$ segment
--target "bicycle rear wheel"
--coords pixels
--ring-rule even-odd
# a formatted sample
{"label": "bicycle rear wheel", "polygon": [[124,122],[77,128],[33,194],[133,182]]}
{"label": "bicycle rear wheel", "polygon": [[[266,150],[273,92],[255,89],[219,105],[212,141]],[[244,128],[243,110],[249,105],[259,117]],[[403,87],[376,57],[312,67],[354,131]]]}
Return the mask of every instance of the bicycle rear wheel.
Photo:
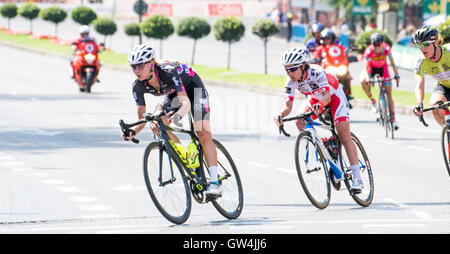
{"label": "bicycle rear wheel", "polygon": [[[182,167],[178,161],[172,156],[170,162],[166,148],[159,142],[153,142],[148,145],[144,154],[144,177],[148,192],[155,205],[161,214],[168,220],[176,224],[182,224],[189,218],[191,210],[191,198],[189,186],[187,180],[182,171]],[[170,166],[170,165],[172,165],[172,171]]]}
{"label": "bicycle rear wheel", "polygon": [[[236,166],[231,156],[222,144],[218,140],[213,139],[217,151],[219,182],[222,188],[222,196],[211,202],[213,205],[220,214],[229,219],[235,219],[239,217],[242,211],[244,202],[243,195],[243,190],[241,180]],[[207,182],[209,182],[209,172],[207,169],[206,162],[204,159],[204,167],[206,179]]]}
{"label": "bicycle rear wheel", "polygon": [[[360,170],[361,179],[363,182],[364,187],[361,193],[351,195],[355,202],[362,206],[366,207],[370,205],[372,202],[374,194],[374,184],[372,170],[369,159],[365,150],[362,144],[356,136],[351,132],[352,140],[356,146],[358,154],[358,159]],[[343,156],[343,148],[341,143],[339,151],[341,160],[341,167],[344,171],[346,176],[345,184],[350,191],[351,183],[353,176],[352,171],[350,167],[351,165],[349,161],[347,156]]]}
{"label": "bicycle rear wheel", "polygon": [[313,205],[320,209],[324,209],[329,205],[331,192],[327,163],[320,148],[314,144],[312,136],[309,132],[301,132],[296,140],[295,151],[295,159],[298,176],[302,187],[307,197]]}
{"label": "bicycle rear wheel", "polygon": [[385,128],[386,130],[386,138],[388,138],[390,133],[391,139],[394,139],[394,128],[392,118],[392,113],[390,109],[390,103],[388,99],[387,93],[384,93],[384,97],[386,108]]}
{"label": "bicycle rear wheel", "polygon": [[444,161],[449,175],[450,177],[450,164],[449,166],[450,160],[450,136],[449,126],[447,125],[446,124],[443,128],[441,138],[441,144],[443,153]]}

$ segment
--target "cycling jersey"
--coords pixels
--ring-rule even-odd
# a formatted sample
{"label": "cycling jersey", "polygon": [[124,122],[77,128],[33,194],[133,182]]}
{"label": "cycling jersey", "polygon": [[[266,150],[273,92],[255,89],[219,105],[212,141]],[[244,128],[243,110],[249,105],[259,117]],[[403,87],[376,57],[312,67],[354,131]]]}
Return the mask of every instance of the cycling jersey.
{"label": "cycling jersey", "polygon": [[195,73],[191,67],[185,64],[177,62],[164,62],[155,66],[155,74],[160,84],[160,89],[159,91],[155,88],[146,80],[142,81],[138,80],[134,80],[132,92],[137,106],[146,106],[145,101],[144,94],[149,93],[155,96],[166,96],[163,103],[160,105],[164,108],[170,107],[175,109],[179,108],[180,105],[178,100],[174,100],[179,92],[186,92],[187,95],[191,103],[191,110],[195,121],[200,120],[208,120],[210,111],[208,94],[199,76]]}
{"label": "cycling jersey", "polygon": [[375,54],[375,49],[373,44],[369,45],[364,52],[364,57],[368,62],[369,60],[369,66],[371,67],[380,68],[386,66],[387,68],[387,57],[392,57],[391,53],[391,49],[389,45],[385,43],[382,44],[381,54],[379,56],[376,52]]}
{"label": "cycling jersey", "polygon": [[323,106],[330,106],[332,112],[333,118],[336,123],[342,121],[349,121],[349,108],[347,99],[343,90],[340,86],[338,79],[334,76],[328,73],[319,65],[311,64],[305,75],[306,77],[304,81],[300,82],[298,81],[294,82],[288,77],[286,81],[285,88],[286,99],[292,101],[293,101],[295,93],[295,89],[297,89],[303,94],[308,95],[309,100],[306,102],[307,106],[311,106],[319,101],[323,102],[323,93],[329,90],[331,99],[329,104]]}
{"label": "cycling jersey", "polygon": [[422,78],[425,74],[432,75],[438,82],[440,84],[445,87],[450,88],[450,44],[448,44],[439,47],[442,49],[442,54],[438,62],[434,62],[429,59],[422,58],[418,60],[415,71],[415,76]]}

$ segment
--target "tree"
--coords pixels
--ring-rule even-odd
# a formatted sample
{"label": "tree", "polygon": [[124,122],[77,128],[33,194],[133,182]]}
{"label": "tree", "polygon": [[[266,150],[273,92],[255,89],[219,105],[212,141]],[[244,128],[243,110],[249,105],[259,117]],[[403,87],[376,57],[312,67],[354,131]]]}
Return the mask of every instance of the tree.
{"label": "tree", "polygon": [[205,19],[196,17],[188,17],[181,20],[180,21],[177,27],[177,34],[180,36],[185,36],[194,39],[194,43],[193,48],[191,62],[192,66],[194,63],[194,59],[196,48],[196,44],[197,40],[208,35],[211,31],[211,27]]}
{"label": "tree", "polygon": [[49,21],[54,23],[55,25],[55,35],[53,36],[57,37],[57,26],[60,22],[64,21],[67,16],[67,12],[63,9],[57,6],[52,6],[54,7],[49,7],[41,11],[40,12],[40,17],[46,21]]}
{"label": "tree", "polygon": [[382,34],[384,37],[384,42],[388,44],[390,46],[392,46],[392,40],[386,33],[386,32],[378,30],[373,30],[369,31],[365,31],[358,35],[355,41],[355,45],[357,46],[357,51],[360,53],[364,53],[365,49],[371,44],[370,37],[372,34],[376,32]]}
{"label": "tree", "polygon": [[107,18],[101,18],[93,21],[94,29],[99,33],[103,35],[104,35],[104,41],[106,47],[106,36],[114,34],[117,30],[117,26],[115,22],[111,19]]}
{"label": "tree", "polygon": [[83,6],[80,6],[76,8],[71,12],[71,18],[76,22],[82,25],[88,25],[96,19],[97,19],[97,14],[91,8]]}
{"label": "tree", "polygon": [[15,4],[11,3],[6,3],[0,7],[0,11],[1,15],[7,18],[8,20],[8,29],[10,29],[10,20],[15,17],[17,16],[17,7]]}
{"label": "tree", "polygon": [[264,45],[264,64],[265,70],[264,68],[264,73],[267,74],[267,43],[269,39],[269,37],[279,32],[279,28],[272,20],[261,18],[263,19],[260,19],[253,25],[252,30],[253,34],[257,35],[258,36],[262,39],[263,39]]}
{"label": "tree", "polygon": [[440,34],[444,41],[444,44],[450,43],[450,17],[445,20],[447,21],[443,23],[438,26],[438,30]]}
{"label": "tree", "polygon": [[155,15],[143,21],[140,25],[140,29],[142,33],[143,34],[147,37],[158,39],[160,40],[160,58],[162,58],[162,41],[167,38],[174,33],[174,27],[172,22],[168,17],[160,15]]}
{"label": "tree", "polygon": [[29,20],[30,24],[29,26],[30,28],[30,33],[32,33],[32,20],[39,16],[40,8],[38,7],[34,4],[30,2],[21,6],[18,10],[19,15]]}
{"label": "tree", "polygon": [[228,55],[227,68],[230,69],[230,60],[231,44],[240,40],[245,32],[245,27],[241,21],[235,17],[225,17],[217,20],[213,27],[215,38],[228,43]]}
{"label": "tree", "polygon": [[135,23],[131,23],[124,25],[124,31],[128,36],[132,37],[132,48],[133,46],[133,36],[139,36],[141,34],[139,24]]}

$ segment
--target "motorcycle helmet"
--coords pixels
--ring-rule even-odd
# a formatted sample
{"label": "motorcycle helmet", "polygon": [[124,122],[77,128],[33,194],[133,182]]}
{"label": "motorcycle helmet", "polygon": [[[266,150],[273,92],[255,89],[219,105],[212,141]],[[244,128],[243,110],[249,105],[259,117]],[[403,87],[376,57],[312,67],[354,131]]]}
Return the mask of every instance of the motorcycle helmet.
{"label": "motorcycle helmet", "polygon": [[130,51],[128,55],[128,61],[130,65],[134,65],[148,62],[154,59],[155,54],[155,50],[150,46],[148,45],[142,44],[136,46],[132,49]]}
{"label": "motorcycle helmet", "polygon": [[314,24],[311,27],[312,34],[313,33],[321,32],[324,28],[324,26],[320,23],[319,22]]}
{"label": "motorcycle helmet", "polygon": [[86,33],[88,34],[90,31],[89,27],[86,25],[82,25],[79,30],[80,35],[81,34]]}
{"label": "motorcycle helmet", "polygon": [[334,43],[336,39],[336,36],[334,32],[330,29],[327,28],[325,29],[321,32],[321,35],[322,39],[329,38],[331,39],[331,44],[335,44]]}
{"label": "motorcycle helmet", "polygon": [[282,54],[281,61],[282,65],[290,65],[294,64],[299,65],[304,63],[308,63],[310,56],[307,50],[307,49],[296,47],[288,49]]}

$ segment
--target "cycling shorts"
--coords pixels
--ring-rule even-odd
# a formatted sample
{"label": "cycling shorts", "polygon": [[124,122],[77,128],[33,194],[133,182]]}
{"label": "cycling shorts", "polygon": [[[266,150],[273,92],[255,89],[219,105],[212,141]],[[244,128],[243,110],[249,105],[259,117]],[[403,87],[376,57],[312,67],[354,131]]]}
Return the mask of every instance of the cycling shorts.
{"label": "cycling shorts", "polygon": [[[373,78],[377,73],[380,77],[381,77],[385,79],[389,79],[391,78],[390,75],[388,68],[388,65],[384,65],[386,66],[379,68],[373,67],[369,67],[369,76]],[[392,85],[392,81],[385,82],[384,86],[388,86]]]}
{"label": "cycling shorts", "polygon": [[[349,105],[347,100],[345,94],[342,89],[338,89],[336,93],[331,95],[331,99],[330,103],[326,106],[331,108],[331,113],[333,117],[335,125],[336,124],[340,122],[348,122],[350,121],[349,116]],[[310,98],[304,102],[304,107],[308,108],[308,109],[312,110],[312,106],[317,103],[319,101],[313,98]],[[313,115],[312,120],[317,119],[317,115]]]}
{"label": "cycling shorts", "polygon": [[444,86],[439,83],[438,83],[434,90],[433,89],[433,93],[436,93],[441,94],[445,96],[447,101],[450,101],[450,88],[448,88]]}
{"label": "cycling shorts", "polygon": [[[207,91],[198,75],[194,75],[192,85],[186,87],[186,94],[187,94],[191,104],[191,113],[195,122],[202,120],[210,120],[210,113],[209,96]],[[163,102],[161,104],[162,108],[164,109],[169,107],[176,111],[180,108],[180,103],[176,96],[169,96],[171,95],[165,97]]]}

